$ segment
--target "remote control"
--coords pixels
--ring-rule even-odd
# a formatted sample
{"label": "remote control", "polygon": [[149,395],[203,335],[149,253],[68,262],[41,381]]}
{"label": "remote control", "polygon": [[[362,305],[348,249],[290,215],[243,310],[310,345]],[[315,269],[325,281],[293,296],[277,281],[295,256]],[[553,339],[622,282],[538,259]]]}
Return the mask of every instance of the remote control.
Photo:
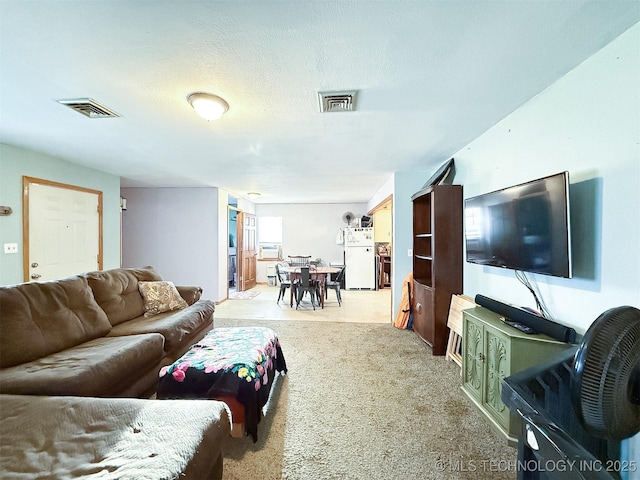
{"label": "remote control", "polygon": [[528,326],[521,323],[510,320],[505,317],[500,317],[500,320],[504,322],[506,324],[523,332],[527,334],[533,334],[537,333],[535,330]]}

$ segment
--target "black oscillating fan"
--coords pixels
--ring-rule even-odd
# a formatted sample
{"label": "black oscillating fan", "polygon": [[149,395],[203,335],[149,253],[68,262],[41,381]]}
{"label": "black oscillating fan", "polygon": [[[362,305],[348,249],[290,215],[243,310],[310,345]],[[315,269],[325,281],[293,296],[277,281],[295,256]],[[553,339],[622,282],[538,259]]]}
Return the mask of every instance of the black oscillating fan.
{"label": "black oscillating fan", "polygon": [[594,435],[614,440],[621,440],[640,432],[640,310],[630,306],[623,306],[608,310],[599,316],[587,331],[575,356],[571,387],[574,405],[584,428]]}
{"label": "black oscillating fan", "polygon": [[355,216],[351,211],[347,211],[342,216],[342,220],[347,224],[349,228],[351,225],[352,220],[354,220]]}

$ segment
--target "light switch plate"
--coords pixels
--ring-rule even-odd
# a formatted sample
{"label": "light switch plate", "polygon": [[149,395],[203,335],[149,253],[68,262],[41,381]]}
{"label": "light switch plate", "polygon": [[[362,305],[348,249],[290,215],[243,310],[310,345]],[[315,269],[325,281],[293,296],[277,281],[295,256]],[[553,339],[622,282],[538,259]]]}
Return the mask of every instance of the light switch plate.
{"label": "light switch plate", "polygon": [[16,243],[5,243],[4,246],[4,253],[9,254],[14,253],[18,253],[18,244]]}
{"label": "light switch plate", "polygon": [[411,257],[413,256],[413,251],[412,249],[408,249],[408,256]]}

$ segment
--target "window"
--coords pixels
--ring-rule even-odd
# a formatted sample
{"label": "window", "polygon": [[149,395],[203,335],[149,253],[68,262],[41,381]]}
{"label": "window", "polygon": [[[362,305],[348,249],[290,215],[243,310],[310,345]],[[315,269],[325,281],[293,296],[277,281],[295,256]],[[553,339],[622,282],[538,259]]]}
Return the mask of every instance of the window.
{"label": "window", "polygon": [[258,239],[259,243],[282,244],[282,217],[258,217]]}
{"label": "window", "polygon": [[258,217],[258,240],[260,251],[260,258],[271,258],[276,259],[281,258],[282,232],[282,217]]}

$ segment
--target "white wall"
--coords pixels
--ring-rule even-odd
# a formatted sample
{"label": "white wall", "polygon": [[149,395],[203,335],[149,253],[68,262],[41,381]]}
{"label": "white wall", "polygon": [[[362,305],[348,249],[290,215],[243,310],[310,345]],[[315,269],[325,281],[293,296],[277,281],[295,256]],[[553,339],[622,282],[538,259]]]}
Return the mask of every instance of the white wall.
{"label": "white wall", "polygon": [[394,237],[393,242],[392,273],[393,303],[394,320],[399,308],[402,295],[402,290],[405,277],[413,270],[412,258],[409,254],[413,249],[413,205],[411,197],[422,188],[430,177],[427,171],[396,172],[394,176],[393,226]]}
{"label": "white wall", "polygon": [[[165,280],[169,280],[178,285],[197,285],[203,287],[203,297],[219,302],[219,271],[226,271],[226,235],[221,235],[220,231],[227,231],[222,226],[226,220],[226,216],[219,222],[219,193],[217,188],[122,188],[122,197],[127,198],[127,209],[123,214],[123,266],[128,267],[154,266]],[[225,244],[219,248],[220,238]],[[219,254],[222,248],[224,255]],[[221,208],[226,210],[226,204]]]}
{"label": "white wall", "polygon": [[310,255],[314,258],[320,258],[326,262],[343,262],[343,246],[336,243],[336,238],[340,229],[346,226],[342,219],[343,212],[350,211],[359,216],[366,214],[368,210],[365,203],[343,204],[256,204],[256,212],[257,216],[275,216],[282,217],[283,243],[283,258],[286,259],[288,255]]}
{"label": "white wall", "polygon": [[[463,183],[465,198],[562,171],[569,171],[575,275],[574,279],[562,279],[539,275],[532,275],[548,308],[559,322],[573,327],[582,334],[604,310],[621,305],[640,306],[640,224],[637,219],[640,197],[640,63],[639,55],[640,24],[631,29],[454,155],[457,173],[455,183]],[[515,278],[512,271],[464,263],[464,293],[473,297],[478,293],[519,305],[535,307],[533,297]]]}
{"label": "white wall", "polygon": [[0,217],[0,245],[7,243],[18,243],[19,254],[6,254],[0,251],[0,286],[24,282],[22,253],[24,249],[22,233],[22,176],[28,176],[97,190],[103,192],[103,265],[104,269],[115,268],[120,265],[120,178],[110,174],[71,163],[64,160],[6,144],[0,144],[0,205],[12,207],[12,215]]}

